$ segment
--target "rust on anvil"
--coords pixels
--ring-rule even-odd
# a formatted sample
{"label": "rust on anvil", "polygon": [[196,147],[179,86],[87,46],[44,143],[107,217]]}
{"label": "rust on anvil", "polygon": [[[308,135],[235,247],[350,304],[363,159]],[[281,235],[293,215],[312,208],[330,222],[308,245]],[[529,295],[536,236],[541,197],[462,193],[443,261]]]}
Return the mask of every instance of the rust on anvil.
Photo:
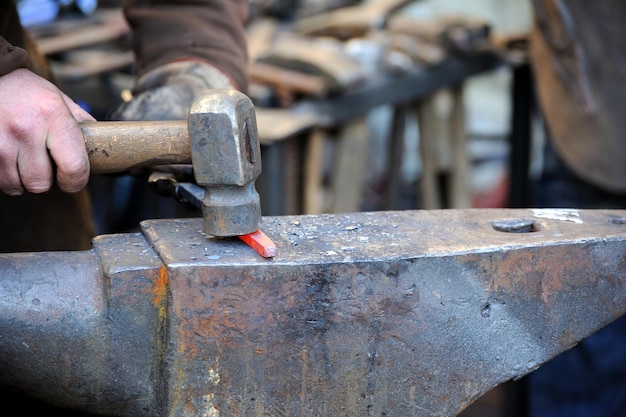
{"label": "rust on anvil", "polygon": [[[172,297],[169,326],[178,330],[170,342],[180,349],[168,356],[173,371],[186,377],[177,379],[171,389],[178,401],[169,415],[177,415],[189,408],[231,416],[250,416],[262,410],[269,415],[289,415],[350,416],[375,415],[452,417],[488,390],[505,381],[522,376],[626,312],[626,211],[445,210],[441,211],[410,211],[264,218],[263,230],[276,244],[279,254],[269,263],[235,241],[219,240],[204,242],[197,232],[202,225],[192,219],[171,222],[156,220],[143,223],[143,232],[169,267]],[[501,232],[500,224],[517,219],[531,219],[528,233]]]}
{"label": "rust on anvil", "polygon": [[206,238],[201,218],[142,221],[140,234],[95,237],[92,251],[0,255],[0,383],[21,388],[56,404],[101,415],[125,417],[222,415],[226,416],[358,416],[369,415],[451,417],[498,384],[526,374],[626,313],[626,210],[586,210],[472,209],[358,213],[312,216],[264,217],[263,232],[276,243],[277,255],[269,262],[236,239]]}
{"label": "rust on anvil", "polygon": [[252,248],[258,253],[262,256],[266,258],[271,258],[276,256],[277,252],[275,243],[260,230],[247,234],[238,236],[239,238]]}

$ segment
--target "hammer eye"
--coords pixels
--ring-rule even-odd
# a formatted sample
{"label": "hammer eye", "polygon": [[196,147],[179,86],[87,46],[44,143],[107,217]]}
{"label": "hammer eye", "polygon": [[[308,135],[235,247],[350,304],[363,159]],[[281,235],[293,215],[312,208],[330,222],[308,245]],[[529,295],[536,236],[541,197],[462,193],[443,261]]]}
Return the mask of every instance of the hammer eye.
{"label": "hammer eye", "polygon": [[256,157],[252,143],[252,138],[250,132],[250,123],[251,123],[250,119],[246,119],[244,123],[244,143],[246,155],[247,160],[252,164],[256,163]]}

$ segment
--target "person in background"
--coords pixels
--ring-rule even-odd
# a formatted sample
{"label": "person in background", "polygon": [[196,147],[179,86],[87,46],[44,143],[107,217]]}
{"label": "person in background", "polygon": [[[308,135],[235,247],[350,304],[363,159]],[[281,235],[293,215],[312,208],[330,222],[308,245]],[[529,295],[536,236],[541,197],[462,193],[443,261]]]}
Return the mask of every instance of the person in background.
{"label": "person in background", "polygon": [[[530,43],[530,55],[540,109],[547,128],[547,142],[545,147],[543,173],[534,185],[532,207],[596,209],[626,209],[626,118],[623,113],[626,97],[626,38],[622,30],[626,17],[626,3],[621,0],[605,0],[598,2],[579,0],[533,0],[535,20]],[[525,377],[527,396],[527,413],[529,417],[611,417],[626,416],[626,317],[622,317]]]}
{"label": "person in background", "polygon": [[[45,61],[38,53],[35,45],[20,23],[15,3],[10,1],[0,3],[0,129],[0,252],[71,250],[89,249],[94,232],[91,202],[87,185],[89,178],[89,163],[79,123],[94,119],[54,85]],[[114,114],[116,120],[149,120],[186,118],[190,103],[202,90],[214,88],[234,88],[245,92],[248,86],[247,71],[247,54],[244,27],[248,14],[247,0],[221,0],[169,1],[132,0],[123,3],[123,11],[132,31],[137,77],[132,100],[122,105]]]}

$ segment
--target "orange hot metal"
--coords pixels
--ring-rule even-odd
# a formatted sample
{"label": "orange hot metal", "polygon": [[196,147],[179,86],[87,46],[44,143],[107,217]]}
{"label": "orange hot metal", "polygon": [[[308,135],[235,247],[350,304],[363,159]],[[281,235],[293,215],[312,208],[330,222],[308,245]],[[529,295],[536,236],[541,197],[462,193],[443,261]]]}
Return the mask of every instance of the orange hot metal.
{"label": "orange hot metal", "polygon": [[275,243],[260,230],[247,234],[238,236],[239,238],[251,247],[262,256],[268,258],[276,256],[277,251]]}

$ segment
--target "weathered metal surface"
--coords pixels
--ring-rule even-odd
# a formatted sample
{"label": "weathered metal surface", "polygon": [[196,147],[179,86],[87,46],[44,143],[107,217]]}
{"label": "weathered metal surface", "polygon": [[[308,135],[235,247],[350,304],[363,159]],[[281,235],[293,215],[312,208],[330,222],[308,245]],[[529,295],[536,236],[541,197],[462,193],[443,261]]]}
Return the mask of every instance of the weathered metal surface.
{"label": "weathered metal surface", "polygon": [[254,232],[259,228],[261,221],[260,197],[255,187],[255,182],[262,170],[262,166],[255,111],[251,99],[237,90],[208,90],[212,93],[197,97],[192,103],[188,122],[191,141],[191,152],[196,182],[205,188],[202,211],[204,220],[204,231],[215,236],[236,236]]}
{"label": "weathered metal surface", "polygon": [[140,233],[98,237],[95,250],[80,252],[49,252],[0,255],[0,384],[14,387],[58,406],[114,416],[163,416],[162,367],[166,314],[167,273],[161,262]]}
{"label": "weathered metal surface", "polygon": [[[0,255],[0,382],[30,390],[34,387],[49,400],[116,416],[454,416],[485,392],[508,379],[521,377],[626,312],[626,211],[474,210],[407,211],[265,218],[262,229],[279,247],[274,259],[262,258],[238,239],[216,239],[203,235],[202,219],[156,220],[142,223],[143,235],[98,237],[91,252]],[[516,225],[515,218],[533,222],[528,233],[505,233],[502,225]]]}

